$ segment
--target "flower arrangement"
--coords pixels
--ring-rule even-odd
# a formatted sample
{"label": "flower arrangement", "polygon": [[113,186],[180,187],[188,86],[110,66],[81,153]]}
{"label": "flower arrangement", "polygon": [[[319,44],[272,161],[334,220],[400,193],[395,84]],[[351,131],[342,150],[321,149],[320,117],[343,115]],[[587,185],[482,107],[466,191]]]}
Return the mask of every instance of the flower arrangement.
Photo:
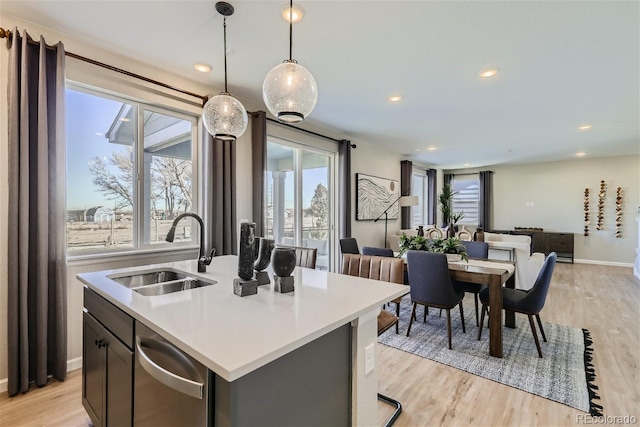
{"label": "flower arrangement", "polygon": [[423,236],[410,236],[403,234],[399,239],[400,250],[399,255],[401,256],[410,250],[420,250],[450,254],[459,254],[462,260],[468,261],[468,257],[465,246],[461,242],[459,238],[454,237],[435,239],[428,239]]}

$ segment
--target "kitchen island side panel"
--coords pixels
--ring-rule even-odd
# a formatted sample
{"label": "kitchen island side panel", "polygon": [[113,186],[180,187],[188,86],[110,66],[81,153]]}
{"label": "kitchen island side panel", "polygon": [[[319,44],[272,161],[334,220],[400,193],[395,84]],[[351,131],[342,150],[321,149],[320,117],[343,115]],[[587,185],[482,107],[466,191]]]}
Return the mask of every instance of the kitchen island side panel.
{"label": "kitchen island side panel", "polygon": [[327,334],[235,381],[229,382],[217,376],[215,386],[215,426],[236,426],[257,425],[266,426],[337,425],[346,426],[351,424],[351,325],[347,324]]}

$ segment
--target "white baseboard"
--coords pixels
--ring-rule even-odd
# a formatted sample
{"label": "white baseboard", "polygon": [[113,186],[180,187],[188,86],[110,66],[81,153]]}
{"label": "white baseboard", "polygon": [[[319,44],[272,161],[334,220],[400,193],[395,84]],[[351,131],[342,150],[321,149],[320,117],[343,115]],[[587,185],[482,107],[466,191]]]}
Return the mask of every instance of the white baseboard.
{"label": "white baseboard", "polygon": [[[76,357],[78,358],[71,359],[67,361],[67,372],[70,372],[74,370],[79,369],[82,367],[82,357]],[[9,379],[5,378],[4,379],[0,379],[0,393],[7,392],[8,390],[8,380]]]}
{"label": "white baseboard", "polygon": [[626,263],[607,261],[592,260],[578,259],[574,259],[574,263],[586,264],[603,265],[620,267],[624,267],[633,268],[633,263]]}

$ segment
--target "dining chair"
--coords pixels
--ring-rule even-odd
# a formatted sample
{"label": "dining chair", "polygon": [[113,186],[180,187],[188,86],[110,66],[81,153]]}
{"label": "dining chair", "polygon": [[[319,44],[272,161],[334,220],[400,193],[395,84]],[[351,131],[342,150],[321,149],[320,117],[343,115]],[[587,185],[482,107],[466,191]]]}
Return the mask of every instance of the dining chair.
{"label": "dining chair", "polygon": [[[479,327],[479,309],[478,296],[481,290],[482,290],[488,286],[465,282],[457,281],[453,280],[453,286],[455,290],[474,294],[475,316],[477,326]],[[485,242],[469,241],[460,241],[465,246],[468,257],[473,258],[488,259],[489,244]]]}
{"label": "dining chair", "polygon": [[[548,342],[547,341],[539,314],[545,303],[552,276],[555,266],[557,256],[555,252],[551,252],[545,261],[532,288],[528,290],[506,288],[502,288],[503,309],[527,315],[538,353],[539,358],[543,358],[540,344],[533,319],[535,315],[544,342]],[[483,324],[485,314],[489,305],[489,290],[486,289],[480,292],[479,297],[482,304],[482,310],[480,324]],[[483,327],[479,327],[478,340],[481,339],[482,331]]]}
{"label": "dining chair", "polygon": [[360,254],[360,253],[356,239],[351,237],[352,238],[346,238],[340,239],[340,249],[342,254]]}
{"label": "dining chair", "polygon": [[[398,258],[352,254],[344,254],[342,264],[342,274],[402,284],[404,273],[404,260]],[[395,325],[398,334],[398,317],[382,309],[377,318],[377,335],[380,335]],[[396,407],[395,411],[386,423],[385,427],[391,426],[399,416],[402,410],[402,406],[400,402],[383,394],[378,393],[378,399]]]}
{"label": "dining chair", "polygon": [[362,255],[379,256],[386,257],[392,257],[394,256],[393,249],[389,248],[382,248],[366,246],[363,246],[361,250],[362,251]]}
{"label": "dining chair", "polygon": [[407,252],[407,265],[409,277],[410,294],[413,305],[406,336],[409,336],[417,305],[420,304],[425,306],[425,314],[428,307],[432,307],[446,309],[447,315],[448,339],[449,349],[452,349],[451,326],[450,310],[457,305],[459,306],[463,332],[466,333],[462,301],[464,296],[464,292],[454,290],[450,276],[446,254],[423,251],[412,251]]}
{"label": "dining chair", "polygon": [[[362,250],[362,255],[378,256],[387,257],[394,257],[393,249],[389,248],[381,248],[375,247],[363,246],[361,250]],[[402,298],[403,297],[399,297],[389,302],[395,303],[396,309],[396,316],[400,317],[400,306]],[[403,282],[404,284],[408,284],[408,282],[405,271]],[[398,329],[398,325],[396,323],[396,333],[399,333]]]}
{"label": "dining chair", "polygon": [[278,245],[278,247],[283,247],[295,249],[296,257],[296,266],[314,269],[316,268],[317,252],[317,248],[310,248],[306,247],[292,246]]}

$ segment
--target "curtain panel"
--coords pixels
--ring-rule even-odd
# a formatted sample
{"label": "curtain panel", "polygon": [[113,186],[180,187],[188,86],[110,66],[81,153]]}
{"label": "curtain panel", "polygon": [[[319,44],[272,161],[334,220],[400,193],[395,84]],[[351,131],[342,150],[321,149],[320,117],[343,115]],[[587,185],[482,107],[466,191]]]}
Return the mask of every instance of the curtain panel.
{"label": "curtain panel", "polygon": [[351,237],[351,227],[352,215],[351,205],[352,201],[351,166],[351,152],[352,146],[350,140],[341,140],[339,144],[339,205],[339,238],[344,238]]}
{"label": "curtain panel", "polygon": [[479,176],[480,191],[479,198],[479,227],[482,227],[486,231],[490,231],[492,226],[491,221],[491,208],[493,197],[492,193],[493,181],[493,171],[480,171]]}
{"label": "curtain panel", "polygon": [[427,217],[427,224],[433,225],[437,225],[437,169],[427,169],[426,171],[428,188],[427,189],[427,195],[428,199],[427,204],[428,208]]}
{"label": "curtain panel", "polygon": [[[400,162],[401,166],[400,193],[401,196],[407,196],[411,195],[412,171],[412,161],[404,160]],[[411,228],[411,207],[400,207],[401,215],[401,229],[407,229]],[[384,235],[385,239],[388,237]]]}
{"label": "curtain panel", "polygon": [[24,31],[22,38],[16,28],[9,56],[8,89],[9,214],[8,229],[9,248],[8,257],[8,391],[10,396],[28,391],[30,381],[40,386],[46,385],[49,374],[61,381],[65,379],[67,366],[67,325],[65,205],[65,52],[62,42],[48,48],[43,37],[37,43]]}
{"label": "curtain panel", "polygon": [[253,186],[252,204],[253,220],[256,224],[255,233],[256,236],[264,236],[264,212],[263,208],[265,197],[265,181],[267,144],[266,115],[266,111],[258,111],[251,114],[252,146],[252,178]]}
{"label": "curtain panel", "polygon": [[[203,177],[204,211],[206,228],[205,241],[210,242],[217,255],[237,254],[236,207],[236,142],[214,139],[203,127],[200,131],[204,133],[203,162]],[[206,248],[205,254],[211,249]]]}

